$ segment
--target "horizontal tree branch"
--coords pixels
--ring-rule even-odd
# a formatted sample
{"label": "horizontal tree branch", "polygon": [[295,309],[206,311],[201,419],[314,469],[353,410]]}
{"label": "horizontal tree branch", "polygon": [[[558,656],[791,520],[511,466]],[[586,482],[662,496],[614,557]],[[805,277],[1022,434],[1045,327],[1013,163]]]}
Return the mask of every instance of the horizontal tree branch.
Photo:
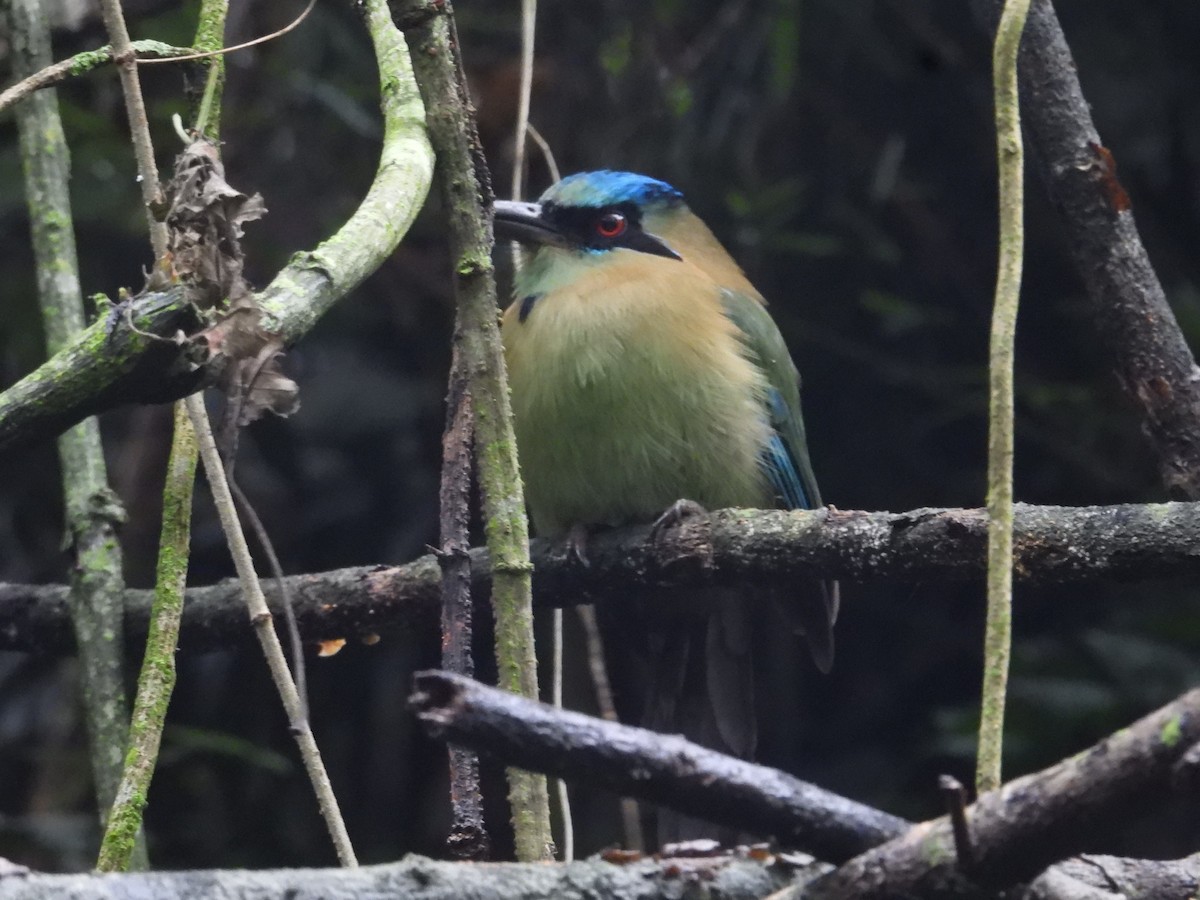
{"label": "horizontal tree branch", "polygon": [[466,896],[478,900],[559,900],[564,897],[591,897],[597,900],[643,900],[682,895],[687,884],[703,886],[706,895],[729,900],[756,900],[792,885],[802,884],[823,868],[728,857],[647,859],[617,865],[594,858],[569,864],[459,863],[409,856],[399,862],[351,869],[206,870],[105,875],[94,874],[52,875],[3,870],[0,860],[0,900],[56,900],[65,896],[80,900],[141,900],[145,898],[220,898],[224,900],[258,900],[265,897],[317,897],[333,900],[388,897],[397,900],[455,900]]}
{"label": "horizontal tree branch", "polygon": [[[853,580],[949,581],[983,577],[986,545],[986,512],[980,509],[923,509],[905,512],[723,510],[695,519],[651,542],[646,526],[600,532],[589,541],[586,568],[565,553],[562,544],[533,541],[535,604],[546,607],[605,602],[638,591],[685,590],[715,583],[752,582],[788,586],[800,579],[831,577]],[[1188,503],[1071,508],[1017,505],[1015,575],[1021,581],[1040,584],[1093,580],[1194,577],[1200,574],[1200,505]],[[309,642],[411,631],[433,636],[438,630],[441,573],[432,554],[405,565],[352,568],[290,577],[288,582],[302,633]],[[65,654],[73,651],[65,587],[0,584],[0,649]],[[248,636],[245,612],[235,580],[188,590],[181,644],[186,651],[221,648]],[[131,641],[144,639],[151,598],[148,591],[126,592],[126,630]],[[472,551],[473,596],[487,597],[490,564],[483,549]],[[267,584],[268,601],[279,611],[276,587]]]}
{"label": "horizontal tree branch", "polygon": [[906,832],[912,823],[817,787],[778,770],[737,759],[700,746],[675,735],[666,735],[556,708],[448,672],[428,671],[417,673],[409,703],[430,736],[479,751],[509,765],[566,779],[583,781],[763,837],[775,835],[788,847],[796,847],[825,861],[840,862]]}
{"label": "horizontal tree branch", "polygon": [[[967,847],[957,846],[953,829],[946,817],[916,825],[838,796],[782,773],[701,748],[684,740],[552,708],[443,672],[417,673],[410,705],[432,736],[479,750],[503,762],[569,779],[583,778],[625,795],[637,797],[763,837],[769,836],[842,866],[807,887],[804,896],[822,900],[985,895],[1032,880],[1049,867],[1082,852],[1110,847],[1119,839],[1129,815],[1155,808],[1195,783],[1200,730],[1200,688],[1193,691],[1077,755],[1040,772],[1019,778],[984,796],[966,810]],[[873,847],[845,863],[847,855],[868,844]]]}
{"label": "horizontal tree branch", "polygon": [[[81,52],[45,67],[0,92],[0,112],[35,92],[55,85],[72,77],[77,77],[113,60],[112,45],[106,45],[95,50]],[[139,58],[168,58],[187,55],[195,52],[193,48],[174,46],[153,40],[140,40],[131,42],[132,49]]]}
{"label": "horizontal tree branch", "polygon": [[68,346],[14,386],[0,394],[0,449],[52,438],[88,416],[128,402],[165,402],[196,390],[206,376],[188,356],[188,349],[172,336],[198,328],[198,319],[179,288],[168,291],[147,294],[104,310],[99,318],[72,340]]}
{"label": "horizontal tree branch", "polygon": [[[897,897],[977,897],[1033,880],[1046,869],[1079,853],[1113,846],[1121,838],[1128,816],[1161,807],[1170,797],[1194,790],[1200,751],[1200,689],[1196,689],[1079,754],[1042,771],[1012,781],[966,808],[966,846],[957,845],[953,827],[945,817],[916,825],[807,784],[784,773],[709,751],[682,739],[559,710],[444,672],[417,673],[410,704],[431,736],[480,750],[502,762],[570,779],[577,778],[763,837],[770,836],[842,866],[805,887],[804,896],[819,900],[867,900]],[[844,863],[849,852],[890,835],[897,835]],[[1059,869],[1052,882],[1075,876],[1074,870]],[[1150,874],[1135,867],[1130,880],[1145,880]],[[1158,871],[1156,875],[1178,879],[1187,873]]]}
{"label": "horizontal tree branch", "polygon": [[[0,395],[0,451],[48,439],[87,416],[126,403],[157,403],[182,398],[216,377],[223,358],[192,359],[196,349],[188,344],[158,340],[137,331],[168,337],[196,329],[180,291],[136,297],[131,306],[135,331],[120,314],[96,322],[67,348]],[[338,299],[357,286],[391,254],[424,203],[432,178],[433,156],[425,131],[425,114],[404,45],[398,41],[392,51],[377,60],[383,86],[380,100],[385,137],[375,178],[364,200],[341,229],[316,249],[297,255],[255,299],[264,314],[260,325],[289,345],[301,338]]]}

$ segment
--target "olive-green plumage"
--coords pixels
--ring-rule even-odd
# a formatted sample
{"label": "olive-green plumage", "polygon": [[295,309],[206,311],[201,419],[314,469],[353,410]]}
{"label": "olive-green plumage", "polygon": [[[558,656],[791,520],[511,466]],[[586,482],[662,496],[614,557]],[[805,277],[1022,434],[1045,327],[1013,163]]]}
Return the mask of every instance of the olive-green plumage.
{"label": "olive-green plumage", "polygon": [[[809,461],[801,412],[798,374],[763,300],[728,254],[670,185],[630,173],[597,172],[569,177],[545,192],[539,204],[497,203],[497,233],[525,243],[511,307],[504,313],[503,334],[519,451],[532,523],[541,535],[561,536],[574,527],[652,521],[675,502],[685,498],[711,509],[727,507],[818,506],[821,502]],[[692,655],[704,653],[708,673],[700,685],[709,722],[688,736],[747,757],[754,747],[746,606],[738,603],[719,606]],[[825,670],[832,661],[832,626],[836,613],[836,587],[811,588],[820,599],[800,616],[817,664]],[[648,716],[657,727],[690,729],[675,720],[697,704],[685,699],[659,704]],[[685,668],[689,655],[687,639],[662,656]]]}

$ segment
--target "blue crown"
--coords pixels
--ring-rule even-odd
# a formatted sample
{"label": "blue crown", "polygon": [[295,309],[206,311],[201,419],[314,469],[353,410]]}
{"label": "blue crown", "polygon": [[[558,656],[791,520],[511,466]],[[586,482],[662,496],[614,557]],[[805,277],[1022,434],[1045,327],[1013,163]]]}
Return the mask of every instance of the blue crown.
{"label": "blue crown", "polygon": [[683,201],[683,194],[667,183],[634,173],[606,170],[598,170],[568,176],[546,190],[540,198],[540,203],[564,207],[578,207],[597,208],[625,203],[632,203],[639,207],[657,203],[677,204]]}

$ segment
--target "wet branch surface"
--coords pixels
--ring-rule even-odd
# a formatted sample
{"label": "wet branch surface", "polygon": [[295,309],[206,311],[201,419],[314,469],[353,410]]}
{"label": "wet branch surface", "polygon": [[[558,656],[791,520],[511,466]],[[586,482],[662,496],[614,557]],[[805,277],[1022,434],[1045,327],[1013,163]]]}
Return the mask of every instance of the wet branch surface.
{"label": "wet branch surface", "polygon": [[780,771],[720,754],[683,739],[555,708],[445,672],[417,672],[409,704],[432,737],[472,747],[505,763],[571,780],[577,779],[760,835],[773,833],[787,846],[797,846],[825,861],[840,862],[905,832],[911,823],[812,785]]}
{"label": "wet branch surface", "polygon": [[[798,578],[835,577],[848,580],[959,581],[983,578],[986,549],[986,511],[979,509],[928,509],[905,512],[723,510],[691,521],[655,542],[648,540],[649,528],[635,527],[600,533],[589,540],[587,568],[568,558],[561,544],[532,541],[535,604],[544,607],[610,602],[636,592],[724,583],[791,583]],[[1194,577],[1200,574],[1200,507],[1192,503],[1095,507],[1016,507],[1014,577],[1029,584]],[[438,559],[431,554],[404,565],[350,568],[287,578],[302,634],[308,642],[413,631],[433,637],[439,626],[442,578]],[[66,588],[56,585],[0,584],[0,648],[62,655],[73,651]],[[188,589],[180,647],[186,652],[240,645],[249,639],[244,609],[235,581]],[[126,591],[126,635],[133,641],[144,639],[151,597],[148,591]],[[490,565],[484,549],[471,549],[472,595],[478,599],[488,596]],[[276,588],[266,585],[268,601],[279,612]]]}
{"label": "wet branch surface", "polygon": [[[441,570],[441,640],[443,669],[470,678],[475,674],[472,654],[473,610],[471,590],[472,562],[469,550],[469,530],[473,437],[472,405],[458,347],[460,335],[456,328],[446,405],[446,423],[442,439],[443,452],[440,491],[440,547],[437,555]],[[450,744],[449,749],[451,820],[447,843],[450,853],[458,859],[486,860],[490,854],[490,839],[485,825],[478,758],[474,751]]]}
{"label": "wet branch surface", "polygon": [[501,761],[572,779],[580,779],[765,837],[769,836],[842,866],[809,886],[807,896],[824,900],[859,898],[980,896],[1035,879],[1046,868],[1084,851],[1112,849],[1119,841],[1129,814],[1165,803],[1171,794],[1195,788],[1200,744],[1200,689],[1194,690],[1082,752],[1040,772],[1016,779],[967,807],[968,847],[957,846],[950,822],[944,818],[916,825],[775,771],[701,748],[682,739],[558,710],[443,672],[417,673],[410,705],[431,736],[472,746]]}

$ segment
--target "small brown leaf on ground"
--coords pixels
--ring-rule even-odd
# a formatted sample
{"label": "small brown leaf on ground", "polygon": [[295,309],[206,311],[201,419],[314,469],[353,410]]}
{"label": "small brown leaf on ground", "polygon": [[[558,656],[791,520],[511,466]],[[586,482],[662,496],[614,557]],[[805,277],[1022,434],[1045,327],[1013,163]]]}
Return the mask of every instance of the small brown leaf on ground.
{"label": "small brown leaf on ground", "polygon": [[331,639],[319,642],[318,656],[323,657],[329,657],[337,654],[346,644],[346,639]]}

